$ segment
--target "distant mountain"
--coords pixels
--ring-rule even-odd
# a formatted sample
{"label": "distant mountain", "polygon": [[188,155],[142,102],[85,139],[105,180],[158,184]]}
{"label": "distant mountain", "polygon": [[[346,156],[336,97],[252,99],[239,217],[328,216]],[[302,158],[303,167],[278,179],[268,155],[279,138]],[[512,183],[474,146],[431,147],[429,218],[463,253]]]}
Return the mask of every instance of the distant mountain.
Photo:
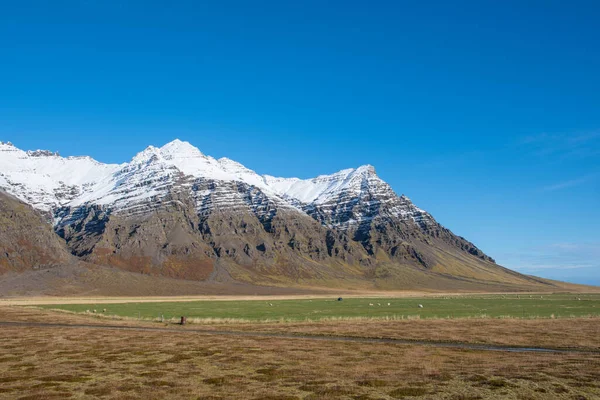
{"label": "distant mountain", "polygon": [[389,185],[378,177],[373,167],[368,165],[310,179],[280,178],[259,174],[230,159],[213,159],[187,142],[176,140],[160,148],[149,146],[124,165],[104,164],[87,157],[64,157],[49,151],[23,151],[8,143],[0,142],[0,188],[40,211],[72,253],[86,261],[146,274],[199,281],[244,282],[257,285],[400,289],[404,288],[459,289],[529,287],[546,283],[500,267],[472,243],[441,226],[430,214],[414,205],[405,195],[398,196]]}

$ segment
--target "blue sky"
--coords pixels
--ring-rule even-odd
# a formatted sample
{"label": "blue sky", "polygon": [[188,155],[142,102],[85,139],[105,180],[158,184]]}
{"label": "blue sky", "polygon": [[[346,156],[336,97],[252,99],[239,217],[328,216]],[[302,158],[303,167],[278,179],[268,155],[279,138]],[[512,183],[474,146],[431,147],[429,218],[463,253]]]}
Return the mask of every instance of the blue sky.
{"label": "blue sky", "polygon": [[68,155],[88,154],[103,162],[125,162],[148,144],[161,145],[175,138],[190,141],[208,155],[232,158],[261,173],[283,176],[309,177],[367,163],[375,166],[380,176],[456,233],[468,238],[507,267],[547,277],[600,285],[600,50],[600,3],[592,1],[495,1],[447,2],[369,1],[234,2],[72,1],[0,1],[0,140],[10,140],[23,149],[47,148]]}

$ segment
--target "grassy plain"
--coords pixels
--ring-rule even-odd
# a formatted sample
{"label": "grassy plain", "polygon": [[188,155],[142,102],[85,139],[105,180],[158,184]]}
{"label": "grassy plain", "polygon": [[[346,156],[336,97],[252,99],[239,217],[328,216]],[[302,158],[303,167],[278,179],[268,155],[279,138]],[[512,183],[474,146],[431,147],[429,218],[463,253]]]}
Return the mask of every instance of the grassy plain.
{"label": "grassy plain", "polygon": [[498,318],[502,317],[521,318],[555,318],[593,316],[600,316],[600,294],[546,294],[542,295],[513,294],[509,295],[469,295],[414,298],[345,298],[342,302],[333,297],[326,299],[281,299],[214,301],[164,302],[136,302],[109,304],[56,304],[39,306],[48,309],[59,309],[79,313],[96,310],[100,314],[105,309],[107,315],[145,319],[169,319],[183,316],[204,321],[213,320],[278,321],[278,320],[291,321],[334,319],[372,318],[376,319],[431,318],[476,318],[485,317]]}
{"label": "grassy plain", "polygon": [[[418,298],[349,298],[342,300],[317,298],[175,302],[145,302],[48,305],[41,308],[0,305],[0,399],[193,399],[264,399],[268,400],[319,399],[436,399],[459,400],[494,399],[560,399],[577,400],[600,399],[600,294],[502,295],[439,296]],[[438,347],[437,342],[577,349],[578,353],[560,352],[509,352]],[[331,340],[336,336],[401,339],[429,341],[429,345],[398,343],[369,343]],[[153,321],[162,312],[166,318],[182,315],[197,318],[196,323],[183,326]],[[263,333],[318,336],[318,340],[305,337],[265,337]],[[99,313],[84,313],[95,308]]]}
{"label": "grassy plain", "polygon": [[[228,335],[224,336],[198,332],[200,326],[164,327],[170,331],[123,330],[77,327],[84,323],[147,327],[164,325],[146,321],[94,319],[90,316],[52,312],[47,310],[2,306],[0,310],[0,321],[63,323],[73,326],[0,327],[0,399],[216,399],[354,399],[449,399],[453,400],[498,399],[560,399],[579,400],[600,398],[600,354],[594,352],[574,354],[564,353],[518,353],[440,348],[429,346],[260,337]],[[349,330],[367,323],[367,330],[357,331],[355,335],[397,332],[395,336],[435,335],[439,332],[455,332],[464,342],[476,341],[485,331],[490,337],[496,335],[492,323],[503,324],[515,343],[526,343],[546,335],[545,329],[554,326],[553,341],[569,342],[578,325],[583,326],[580,339],[574,339],[578,346],[600,347],[599,318],[571,319],[476,319],[380,321],[330,321],[255,325],[264,329],[310,330],[320,332],[347,324]],[[255,329],[247,322],[231,329]]]}

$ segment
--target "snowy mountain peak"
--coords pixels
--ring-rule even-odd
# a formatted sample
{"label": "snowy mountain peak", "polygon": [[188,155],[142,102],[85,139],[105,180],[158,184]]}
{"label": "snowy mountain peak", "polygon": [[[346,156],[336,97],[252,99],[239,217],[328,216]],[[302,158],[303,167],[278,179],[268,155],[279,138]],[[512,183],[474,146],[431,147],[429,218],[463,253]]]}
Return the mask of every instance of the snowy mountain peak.
{"label": "snowy mountain peak", "polygon": [[369,164],[367,164],[359,167],[355,170],[356,173],[363,174],[371,174],[376,175],[375,167]]}
{"label": "snowy mountain peak", "polygon": [[161,154],[167,159],[180,158],[188,158],[199,157],[203,156],[199,149],[189,143],[189,142],[176,139],[160,147]]}
{"label": "snowy mountain peak", "polygon": [[288,178],[278,178],[270,176],[264,176],[264,182],[278,194],[286,198],[292,198],[306,204],[321,204],[330,200],[342,191],[350,191],[357,193],[361,191],[365,185],[365,181],[372,180],[374,183],[383,182],[376,176],[374,167],[370,165],[365,165],[355,169],[351,168],[342,170],[329,175],[321,175],[315,178],[310,179]]}
{"label": "snowy mountain peak", "polygon": [[145,149],[137,154],[132,158],[131,163],[137,165],[142,164],[146,164],[163,158],[161,153],[159,149],[154,146],[150,145]]}

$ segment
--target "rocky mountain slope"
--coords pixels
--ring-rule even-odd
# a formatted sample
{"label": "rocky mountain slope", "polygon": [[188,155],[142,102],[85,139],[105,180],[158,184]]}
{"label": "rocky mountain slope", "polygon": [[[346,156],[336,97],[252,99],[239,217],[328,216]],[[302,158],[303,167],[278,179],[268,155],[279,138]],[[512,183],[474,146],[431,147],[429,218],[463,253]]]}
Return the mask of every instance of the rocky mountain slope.
{"label": "rocky mountain slope", "polygon": [[73,259],[64,240],[54,233],[51,226],[45,221],[43,217],[30,206],[0,190],[0,273],[11,271],[23,271],[31,269],[51,268],[57,266],[71,263]]}
{"label": "rocky mountain slope", "polygon": [[25,152],[8,143],[0,143],[0,187],[41,212],[59,237],[64,240],[71,253],[83,260],[138,273],[189,280],[215,282],[239,282],[275,286],[307,286],[365,288],[456,288],[532,286],[545,283],[500,267],[472,243],[441,226],[430,214],[414,205],[407,197],[396,195],[389,185],[379,178],[371,165],[305,180],[261,175],[228,158],[215,159],[203,154],[189,143],[176,140],[160,148],[151,146],[136,155],[130,162],[119,165],[100,163],[88,157],[64,157],[48,151]]}

